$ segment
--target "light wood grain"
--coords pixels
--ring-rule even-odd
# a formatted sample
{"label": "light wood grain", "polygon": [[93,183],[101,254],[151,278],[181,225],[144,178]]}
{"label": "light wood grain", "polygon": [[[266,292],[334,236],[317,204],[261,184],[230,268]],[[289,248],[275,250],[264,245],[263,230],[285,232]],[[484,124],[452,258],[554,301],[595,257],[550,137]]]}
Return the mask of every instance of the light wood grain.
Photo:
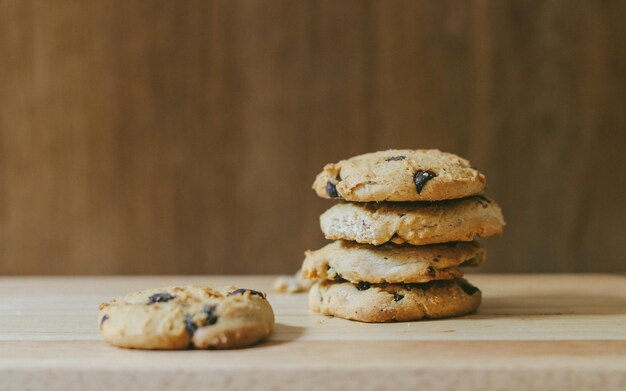
{"label": "light wood grain", "polygon": [[234,351],[147,352],[114,348],[101,341],[97,331],[97,304],[135,289],[189,283],[235,284],[251,288],[269,290],[273,277],[200,277],[0,278],[0,389],[39,389],[43,387],[66,390],[123,388],[128,389],[248,389],[255,388],[292,389],[296,387],[307,389],[402,389],[418,387],[439,390],[461,387],[466,390],[531,388],[558,390],[585,389],[621,390],[626,386],[626,278],[622,276],[596,275],[475,275],[471,280],[484,291],[484,302],[476,314],[456,319],[390,324],[367,324],[320,316],[307,310],[305,295],[282,295],[269,291],[269,299],[275,310],[277,326],[270,340],[255,347]]}
{"label": "light wood grain", "polygon": [[625,1],[562,0],[548,1],[481,0],[473,1],[324,1],[258,0],[198,1],[52,0],[48,1],[0,0],[0,274],[246,274],[292,272],[298,267],[305,249],[323,245],[317,216],[333,203],[319,200],[308,187],[323,164],[368,151],[394,147],[436,147],[469,157],[488,177],[490,194],[502,204],[508,223],[504,238],[487,242],[491,257],[482,270],[505,272],[624,272],[626,188],[619,169],[625,165],[626,88]]}

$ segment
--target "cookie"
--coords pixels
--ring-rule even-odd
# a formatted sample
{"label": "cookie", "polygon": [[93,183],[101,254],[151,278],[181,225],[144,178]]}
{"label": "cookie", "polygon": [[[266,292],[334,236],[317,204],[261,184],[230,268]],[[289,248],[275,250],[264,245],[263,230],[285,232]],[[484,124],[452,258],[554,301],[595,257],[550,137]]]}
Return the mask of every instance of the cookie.
{"label": "cookie", "polygon": [[352,283],[366,282],[371,283],[421,283],[433,280],[447,280],[461,277],[463,273],[459,270],[459,266],[479,266],[485,258],[485,251],[482,245],[476,242],[456,242],[432,245],[418,246],[387,244],[376,246],[345,241],[336,241],[316,251],[306,251],[302,269],[303,277],[311,279],[348,281]]}
{"label": "cookie", "polygon": [[311,288],[312,282],[311,280],[303,278],[301,268],[294,275],[288,276],[280,276],[274,281],[273,286],[274,290],[281,293],[288,293],[292,294],[306,292]]}
{"label": "cookie", "polygon": [[190,347],[201,348],[238,348],[253,344],[267,337],[273,329],[274,315],[271,307],[263,293],[247,289],[238,289],[234,287],[214,288],[208,286],[191,285],[187,286],[152,289],[132,293],[123,298],[99,305],[99,325],[100,331],[106,341],[118,347],[148,349],[182,349]]}
{"label": "cookie", "polygon": [[362,283],[357,285],[346,282],[321,281],[314,284],[309,293],[309,308],[323,315],[330,315],[342,318],[364,322],[381,322],[412,321],[427,318],[441,318],[465,315],[476,310],[481,302],[481,291],[463,279],[447,281],[435,281],[424,284],[387,284],[373,285]]}
{"label": "cookie", "polygon": [[484,238],[495,235],[501,235],[505,224],[500,207],[492,200],[483,196],[475,196],[462,199],[438,202],[388,203],[352,203],[342,202],[332,207],[320,216],[320,226],[327,239],[344,239],[377,245],[391,241],[395,243],[405,242],[416,245],[457,241],[471,241],[478,237]]}
{"label": "cookie", "polygon": [[456,155],[434,149],[428,150],[390,150],[364,154],[332,164],[327,164],[314,181],[313,188],[321,198],[335,198],[358,202],[383,201],[432,201],[461,198],[473,195],[482,194],[486,185],[485,176],[470,166],[468,161]]}

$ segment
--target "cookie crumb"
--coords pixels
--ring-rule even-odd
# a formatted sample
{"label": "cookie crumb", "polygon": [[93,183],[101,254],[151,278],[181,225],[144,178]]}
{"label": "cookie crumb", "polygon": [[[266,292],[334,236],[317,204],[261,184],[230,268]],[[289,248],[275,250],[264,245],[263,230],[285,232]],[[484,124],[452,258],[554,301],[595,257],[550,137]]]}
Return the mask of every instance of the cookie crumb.
{"label": "cookie crumb", "polygon": [[286,276],[288,275],[278,277],[274,282],[273,285],[274,290],[281,293],[285,293],[292,294],[306,292],[309,290],[312,284],[312,281],[301,277],[301,268],[295,274],[291,276]]}

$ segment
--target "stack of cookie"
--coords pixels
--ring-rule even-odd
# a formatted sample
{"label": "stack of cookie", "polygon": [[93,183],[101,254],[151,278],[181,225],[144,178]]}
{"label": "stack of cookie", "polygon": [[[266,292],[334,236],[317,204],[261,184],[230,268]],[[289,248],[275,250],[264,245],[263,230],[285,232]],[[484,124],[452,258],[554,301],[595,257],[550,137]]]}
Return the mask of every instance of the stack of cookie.
{"label": "stack of cookie", "polygon": [[309,308],[322,314],[366,322],[388,322],[459,316],[475,311],[481,300],[481,291],[463,279],[462,266],[479,266],[485,259],[485,250],[474,238],[501,234],[504,222],[500,208],[494,201],[483,196],[486,182],[484,175],[471,167],[468,161],[455,155],[437,150],[388,150],[358,156],[325,166],[314,182],[313,188],[320,197],[344,200],[322,214],[320,220],[323,234],[334,242],[316,251],[307,251],[302,270],[303,277],[316,281],[309,293]]}

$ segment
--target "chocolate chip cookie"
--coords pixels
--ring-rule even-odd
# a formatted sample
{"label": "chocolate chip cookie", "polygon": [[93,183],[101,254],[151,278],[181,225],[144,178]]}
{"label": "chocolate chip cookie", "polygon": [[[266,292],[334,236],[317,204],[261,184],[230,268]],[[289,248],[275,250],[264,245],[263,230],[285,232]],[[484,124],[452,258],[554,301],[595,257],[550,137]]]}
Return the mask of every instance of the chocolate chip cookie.
{"label": "chocolate chip cookie", "polygon": [[405,242],[416,245],[457,241],[471,241],[478,237],[484,238],[495,235],[501,235],[505,224],[500,207],[492,200],[483,196],[474,196],[462,199],[438,202],[388,203],[356,203],[342,202],[332,207],[320,216],[321,228],[327,239],[343,239],[377,245],[391,241],[395,243]]}
{"label": "chocolate chip cookie", "polygon": [[479,266],[485,258],[485,251],[482,245],[476,242],[458,242],[421,246],[387,244],[379,246],[375,246],[345,241],[336,241],[316,251],[306,251],[302,269],[303,277],[315,280],[324,280],[347,281],[354,283],[364,282],[373,283],[420,283],[436,280],[447,280],[461,277],[463,273],[458,268],[462,266]]}
{"label": "chocolate chip cookie", "polygon": [[486,185],[485,176],[470,166],[468,161],[456,155],[434,149],[404,150],[390,150],[364,154],[332,164],[327,164],[314,181],[313,188],[320,197],[341,199],[358,202],[383,201],[432,201],[461,198],[472,195],[482,194]]}
{"label": "chocolate chip cookie", "polygon": [[441,318],[465,315],[476,310],[481,302],[481,291],[463,279],[448,281],[435,281],[424,284],[377,284],[322,281],[314,284],[309,293],[309,306],[313,311],[342,318],[364,322],[379,322],[412,321],[428,318]]}
{"label": "chocolate chip cookie", "polygon": [[267,337],[274,327],[274,313],[264,293],[248,289],[238,289],[234,287],[214,288],[208,286],[190,285],[188,286],[153,289],[132,293],[123,298],[115,300],[99,305],[99,329],[105,340],[113,345],[128,348],[152,349],[216,348],[239,348],[253,344]]}

